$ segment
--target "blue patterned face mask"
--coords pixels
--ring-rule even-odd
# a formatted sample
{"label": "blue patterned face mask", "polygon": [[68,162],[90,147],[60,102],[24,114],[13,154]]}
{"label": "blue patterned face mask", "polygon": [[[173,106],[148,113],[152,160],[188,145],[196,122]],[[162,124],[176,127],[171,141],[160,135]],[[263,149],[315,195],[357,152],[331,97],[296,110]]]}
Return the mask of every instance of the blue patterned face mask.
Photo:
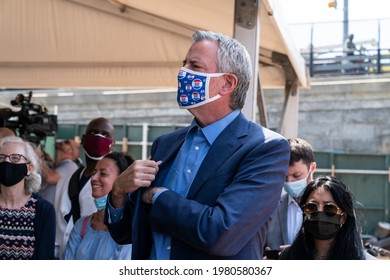
{"label": "blue patterned face mask", "polygon": [[222,76],[227,73],[205,73],[193,71],[182,66],[178,74],[178,88],[177,101],[180,108],[184,109],[188,109],[198,107],[211,102],[221,97],[222,96],[218,94],[211,98],[209,96],[209,83],[212,77],[218,77]]}
{"label": "blue patterned face mask", "polygon": [[105,196],[97,198],[94,199],[94,202],[97,209],[99,211],[104,209],[106,205],[107,201],[107,196],[109,195],[105,195]]}

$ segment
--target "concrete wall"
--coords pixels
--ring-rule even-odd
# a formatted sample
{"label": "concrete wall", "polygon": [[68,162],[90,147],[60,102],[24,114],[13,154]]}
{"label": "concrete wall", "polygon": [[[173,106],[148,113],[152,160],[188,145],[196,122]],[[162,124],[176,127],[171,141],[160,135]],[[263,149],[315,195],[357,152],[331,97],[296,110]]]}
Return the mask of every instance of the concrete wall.
{"label": "concrete wall", "polygon": [[[304,138],[313,144],[314,150],[323,151],[370,154],[390,154],[390,76],[385,77],[354,77],[349,80],[341,79],[319,79],[313,80],[311,89],[299,90],[299,121],[298,136]],[[283,90],[269,90],[264,93],[265,97],[269,127],[278,127],[281,115],[280,111],[283,100]]]}
{"label": "concrete wall", "polygon": [[[298,91],[300,100],[298,136],[306,139],[313,144],[314,149],[318,151],[356,153],[361,154],[390,154],[390,76],[372,76],[366,77],[356,76],[348,79],[344,77],[337,79],[313,79],[311,88]],[[190,123],[192,116],[185,110],[179,109],[176,102],[176,92],[170,92],[142,94],[141,93],[121,95],[102,95],[102,90],[82,90],[69,89],[52,91],[35,89],[32,102],[46,106],[52,114],[56,105],[58,109],[58,123],[86,124],[93,118],[101,116],[107,117],[115,124],[148,123],[172,123],[177,124]],[[268,121],[270,128],[277,130],[280,122],[283,99],[283,90],[265,90],[264,94]],[[17,93],[28,93],[20,91],[2,91],[0,95],[0,106],[9,104],[10,100],[15,98]],[[64,92],[73,92],[75,96],[60,96]],[[38,97],[43,93],[47,93],[48,97]]]}

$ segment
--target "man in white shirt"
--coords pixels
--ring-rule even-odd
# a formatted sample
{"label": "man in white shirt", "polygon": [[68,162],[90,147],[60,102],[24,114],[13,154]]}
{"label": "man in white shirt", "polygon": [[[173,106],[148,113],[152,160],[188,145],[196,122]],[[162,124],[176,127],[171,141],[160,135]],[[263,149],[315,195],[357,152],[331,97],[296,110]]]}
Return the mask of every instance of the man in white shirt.
{"label": "man in white shirt", "polygon": [[267,247],[273,250],[279,250],[285,246],[291,244],[301,227],[303,218],[302,211],[298,205],[300,198],[309,182],[313,180],[313,174],[316,169],[316,163],[311,145],[305,140],[298,138],[288,139],[290,146],[290,159],[288,171],[284,186],[284,193],[276,210],[272,216],[272,221],[271,221],[267,236]]}

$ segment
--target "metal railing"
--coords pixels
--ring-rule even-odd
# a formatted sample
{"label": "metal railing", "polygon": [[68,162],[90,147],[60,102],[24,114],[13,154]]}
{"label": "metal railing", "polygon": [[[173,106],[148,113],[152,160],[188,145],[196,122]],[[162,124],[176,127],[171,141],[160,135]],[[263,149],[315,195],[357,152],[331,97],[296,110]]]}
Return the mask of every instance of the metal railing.
{"label": "metal railing", "polygon": [[388,170],[376,170],[356,169],[337,169],[336,170],[335,165],[332,165],[330,169],[324,168],[317,168],[316,171],[318,173],[328,173],[333,176],[336,176],[336,172],[338,174],[359,174],[378,175],[387,175],[388,177],[388,181],[390,184],[390,166]]}
{"label": "metal railing", "polygon": [[344,33],[345,21],[315,22],[317,23],[298,23],[289,25],[290,32],[295,41],[297,47],[306,61],[307,65],[310,69],[311,76],[324,75],[376,74],[390,72],[390,63],[389,59],[390,51],[390,18],[384,18],[380,19],[358,20],[348,20],[348,34],[354,34],[354,43],[357,47],[355,55],[350,57],[342,50],[345,44],[346,36]]}
{"label": "metal railing", "polygon": [[312,51],[308,53],[303,52],[302,55],[305,59],[306,65],[310,70],[310,77],[319,76],[344,75],[371,74],[375,74],[390,73],[390,51],[387,49],[363,49],[354,51],[356,52],[352,55],[347,55],[347,53],[343,51],[334,51],[322,52],[320,51],[316,52]]}

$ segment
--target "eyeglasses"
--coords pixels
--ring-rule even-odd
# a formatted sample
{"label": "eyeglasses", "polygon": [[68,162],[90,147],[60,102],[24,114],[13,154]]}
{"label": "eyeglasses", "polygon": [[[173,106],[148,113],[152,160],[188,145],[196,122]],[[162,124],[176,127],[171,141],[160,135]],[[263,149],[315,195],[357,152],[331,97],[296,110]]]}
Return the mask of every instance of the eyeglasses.
{"label": "eyeglasses", "polygon": [[8,157],[10,159],[8,160],[12,163],[19,163],[22,158],[28,163],[28,159],[24,156],[20,154],[12,154],[8,155],[0,154],[0,162],[4,162]]}
{"label": "eyeglasses", "polygon": [[319,205],[313,202],[309,202],[303,206],[303,212],[306,214],[311,214],[319,211],[319,206],[322,206],[323,210],[324,213],[328,216],[335,216],[337,213],[338,215],[338,210],[342,210],[340,208],[333,204],[328,203],[323,205],[319,204]]}

